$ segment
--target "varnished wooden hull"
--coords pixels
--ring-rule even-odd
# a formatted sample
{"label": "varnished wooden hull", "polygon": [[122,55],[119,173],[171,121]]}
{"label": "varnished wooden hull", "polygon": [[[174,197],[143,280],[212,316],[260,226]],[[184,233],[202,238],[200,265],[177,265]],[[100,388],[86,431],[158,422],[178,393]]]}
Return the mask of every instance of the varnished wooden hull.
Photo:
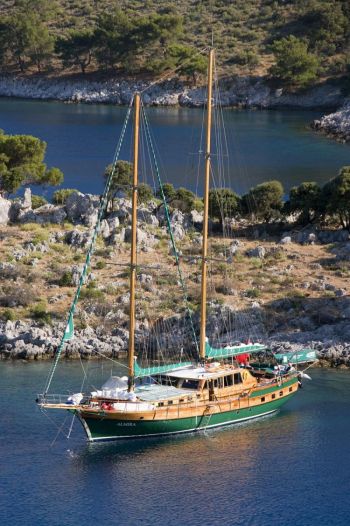
{"label": "varnished wooden hull", "polygon": [[171,407],[158,411],[139,413],[92,411],[78,411],[78,415],[83,425],[89,440],[94,442],[99,441],[136,438],[192,432],[233,424],[267,415],[276,411],[298,390],[298,380],[294,378],[286,382],[281,386],[276,385],[268,388],[256,390],[248,397],[238,400],[223,400],[182,408]]}

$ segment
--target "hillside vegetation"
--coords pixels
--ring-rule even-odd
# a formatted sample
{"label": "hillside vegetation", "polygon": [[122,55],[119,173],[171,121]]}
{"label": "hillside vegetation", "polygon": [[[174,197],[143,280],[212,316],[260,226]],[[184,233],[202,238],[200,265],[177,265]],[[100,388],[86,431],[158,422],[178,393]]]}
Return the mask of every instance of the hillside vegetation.
{"label": "hillside vegetation", "polygon": [[233,2],[226,0],[179,0],[175,3],[165,0],[2,0],[0,7],[0,62],[2,71],[31,73],[43,71],[56,74],[70,74],[79,72],[118,73],[127,76],[157,76],[166,71],[176,69],[179,64],[185,64],[177,72],[194,84],[205,69],[205,62],[195,51],[207,46],[213,41],[219,52],[219,66],[222,77],[243,74],[266,75],[290,87],[304,87],[325,79],[347,77],[350,60],[350,5],[348,0],[237,0]]}

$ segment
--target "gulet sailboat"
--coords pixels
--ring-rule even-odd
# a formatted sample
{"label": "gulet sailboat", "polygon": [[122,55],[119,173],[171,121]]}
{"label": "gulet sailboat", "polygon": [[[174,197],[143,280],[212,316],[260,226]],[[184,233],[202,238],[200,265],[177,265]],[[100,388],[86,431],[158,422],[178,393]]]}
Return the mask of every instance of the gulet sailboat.
{"label": "gulet sailboat", "polygon": [[[88,394],[78,393],[69,397],[49,394],[50,385],[64,343],[72,336],[74,308],[83,282],[83,275],[68,318],[66,331],[59,348],[44,393],[38,396],[38,405],[45,410],[66,410],[77,416],[83,426],[89,441],[97,441],[165,435],[197,431],[236,423],[270,414],[276,411],[296,393],[300,385],[299,373],[291,364],[279,365],[273,369],[254,364],[254,357],[267,348],[260,343],[244,343],[213,348],[210,344],[206,332],[207,308],[208,236],[209,193],[211,162],[212,97],[214,49],[209,52],[208,71],[204,189],[203,236],[201,256],[201,289],[199,354],[194,360],[144,368],[138,364],[135,354],[135,292],[137,273],[137,214],[140,108],[141,96],[136,92],[134,100],[133,169],[132,196],[132,228],[130,262],[130,285],[128,371],[128,378],[111,376],[101,389]],[[85,263],[90,263],[90,250]],[[98,220],[103,216],[101,211]],[[108,184],[104,199],[108,192]],[[93,239],[97,233],[97,227]]]}

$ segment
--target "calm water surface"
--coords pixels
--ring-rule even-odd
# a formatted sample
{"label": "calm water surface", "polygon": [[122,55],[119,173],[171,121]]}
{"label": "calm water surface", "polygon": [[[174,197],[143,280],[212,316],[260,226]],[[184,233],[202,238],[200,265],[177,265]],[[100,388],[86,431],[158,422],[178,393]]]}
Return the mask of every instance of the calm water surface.
{"label": "calm water surface", "polygon": [[[320,112],[302,111],[248,111],[224,110],[224,116],[228,147],[228,158],[225,157],[227,172],[226,182],[240,194],[258,183],[271,179],[279,179],[287,189],[306,180],[323,183],[335,175],[342,166],[350,164],[350,145],[342,145],[314,133],[308,127],[309,122],[320,116]],[[48,142],[47,158],[48,164],[60,167],[65,174],[65,186],[76,188],[84,192],[102,192],[102,175],[106,165],[111,162],[126,111],[125,108],[102,105],[78,105],[49,102],[0,99],[0,127],[8,133],[20,133],[33,134]],[[198,153],[203,115],[203,110],[184,109],[149,108],[147,112],[153,135],[159,151],[163,181],[171,181],[177,186],[184,185],[195,190],[197,186]],[[128,140],[120,157],[130,159],[130,144]]]}
{"label": "calm water surface", "polygon": [[[350,474],[350,373],[319,370],[312,371],[312,381],[275,416],[222,430],[169,439],[155,439],[88,445],[78,422],[73,425],[72,437],[68,440],[62,435],[51,445],[65,417],[57,414],[51,423],[34,405],[36,392],[41,390],[49,368],[48,364],[0,363],[0,473],[0,525],[45,526],[179,525],[302,526],[349,525],[350,501],[348,494]],[[79,389],[82,376],[81,365],[61,363],[53,390],[64,392],[67,386]],[[99,364],[90,366],[91,382],[98,386],[108,373],[108,366],[102,371]],[[62,429],[67,432],[71,422],[69,418]]]}

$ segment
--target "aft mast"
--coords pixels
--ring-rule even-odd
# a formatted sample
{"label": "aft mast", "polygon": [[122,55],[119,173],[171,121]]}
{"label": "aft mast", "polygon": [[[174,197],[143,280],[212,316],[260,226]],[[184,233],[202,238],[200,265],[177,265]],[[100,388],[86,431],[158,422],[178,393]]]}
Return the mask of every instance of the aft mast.
{"label": "aft mast", "polygon": [[211,132],[212,110],[212,93],[213,75],[214,53],[214,49],[211,49],[209,54],[208,67],[207,103],[207,115],[206,138],[205,170],[204,189],[204,205],[203,228],[202,262],[201,296],[200,334],[200,359],[205,360],[206,334],[206,311],[207,289],[207,265],[208,243],[208,223],[209,201],[209,191],[210,175],[211,161],[210,157],[211,151]]}
{"label": "aft mast", "polygon": [[134,366],[135,344],[135,299],[136,277],[137,249],[137,209],[138,187],[138,167],[139,145],[139,131],[140,109],[140,95],[136,92],[134,99],[134,138],[133,161],[132,203],[132,228],[131,245],[130,268],[130,297],[129,320],[129,337],[128,360],[128,392],[133,391],[134,387],[134,379],[135,375]]}

